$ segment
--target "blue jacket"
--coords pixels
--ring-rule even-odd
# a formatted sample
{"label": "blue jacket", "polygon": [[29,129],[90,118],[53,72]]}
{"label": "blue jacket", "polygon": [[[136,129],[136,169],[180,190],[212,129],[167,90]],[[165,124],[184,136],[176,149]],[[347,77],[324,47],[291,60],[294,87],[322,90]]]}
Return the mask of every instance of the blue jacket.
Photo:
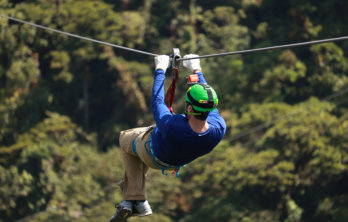
{"label": "blue jacket", "polygon": [[[178,166],[186,164],[201,156],[210,152],[222,139],[226,131],[226,125],[224,120],[220,115],[217,109],[209,113],[207,120],[209,127],[207,131],[203,133],[197,133],[192,130],[185,115],[183,114],[178,114],[172,115],[164,101],[165,92],[164,87],[165,74],[163,70],[156,70],[154,74],[154,82],[152,92],[152,97],[151,106],[153,115],[156,123],[156,127],[152,134],[152,144],[155,156],[165,163]],[[202,73],[198,73],[200,83],[206,83]]]}

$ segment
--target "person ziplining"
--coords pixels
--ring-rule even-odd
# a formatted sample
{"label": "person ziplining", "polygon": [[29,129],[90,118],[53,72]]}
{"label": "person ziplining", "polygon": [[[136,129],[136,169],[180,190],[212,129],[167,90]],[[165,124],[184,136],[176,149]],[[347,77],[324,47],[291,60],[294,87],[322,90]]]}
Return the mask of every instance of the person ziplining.
{"label": "person ziplining", "polygon": [[[216,145],[221,141],[226,131],[226,123],[217,110],[218,98],[214,89],[208,85],[201,71],[200,63],[199,59],[185,60],[182,65],[198,76],[198,82],[189,87],[186,94],[186,98],[185,114],[172,114],[164,100],[164,88],[165,72],[170,65],[170,56],[162,55],[155,57],[155,62],[156,68],[154,74],[154,81],[152,91],[151,108],[156,125],[132,129],[121,131],[119,140],[122,151],[125,171],[124,176],[120,184],[123,199],[117,207],[115,214],[111,217],[110,222],[125,222],[130,216],[146,216],[152,214],[152,210],[147,200],[145,185],[145,177],[149,168],[161,170],[163,174],[165,170],[173,170],[173,174],[178,174],[181,167],[191,162],[197,158],[211,152]],[[186,59],[199,56],[191,54],[183,57]]]}
{"label": "person ziplining", "polygon": [[[165,72],[171,63],[169,56],[161,55],[125,47],[62,31],[0,14],[0,17],[39,28],[76,38],[136,53],[155,57],[155,68],[151,105],[152,111],[156,125],[121,131],[119,140],[122,152],[125,170],[124,176],[120,184],[123,199],[117,207],[115,214],[111,217],[110,222],[125,222],[130,216],[146,216],[152,214],[152,210],[147,200],[145,185],[145,176],[149,168],[158,169],[163,173],[167,170],[173,170],[173,174],[179,174],[180,168],[198,158],[212,151],[221,140],[226,132],[226,125],[224,120],[220,115],[217,109],[218,99],[215,90],[207,84],[200,67],[200,58],[205,58],[258,52],[262,51],[311,45],[337,41],[348,40],[348,36],[304,42],[260,48],[200,56],[192,54],[187,55],[183,58],[172,56],[172,63],[183,61],[183,65],[198,77],[197,81],[186,92],[186,98],[185,114],[174,114],[172,109],[173,97],[169,99],[170,95],[165,97],[164,88]],[[176,80],[175,78],[169,91],[174,97]],[[237,138],[247,135],[241,134]]]}

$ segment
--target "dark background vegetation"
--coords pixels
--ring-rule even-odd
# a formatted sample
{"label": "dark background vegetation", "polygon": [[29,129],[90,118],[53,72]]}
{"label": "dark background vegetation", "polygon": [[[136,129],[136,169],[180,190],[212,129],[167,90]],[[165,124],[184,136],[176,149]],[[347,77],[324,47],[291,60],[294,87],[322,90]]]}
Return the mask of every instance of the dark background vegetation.
{"label": "dark background vegetation", "polygon": [[[132,221],[190,222],[219,221],[254,221],[265,222],[278,221],[295,222],[348,221],[348,115],[347,111],[348,71],[347,53],[348,41],[231,56],[202,59],[201,64],[207,80],[219,94],[219,109],[228,126],[225,138],[212,153],[195,161],[182,170],[180,179],[161,175],[159,171],[150,171],[148,177],[148,196],[154,212],[151,217],[129,219]],[[116,49],[35,28],[0,18],[0,221],[106,221],[114,212],[113,204],[121,200],[120,191],[117,184],[124,172],[118,143],[119,132],[124,129],[152,124],[153,119],[149,108],[154,67],[153,57]],[[348,34],[348,2],[344,0],[294,0],[290,1],[262,0],[197,1],[193,0],[164,1],[160,0],[100,0],[96,1],[78,0],[0,0],[0,13],[49,27],[116,44],[158,54],[170,54],[173,48],[180,48],[182,55],[192,53],[203,55],[343,36]],[[185,78],[190,72],[182,68],[175,105],[175,112],[182,112],[184,104]]]}

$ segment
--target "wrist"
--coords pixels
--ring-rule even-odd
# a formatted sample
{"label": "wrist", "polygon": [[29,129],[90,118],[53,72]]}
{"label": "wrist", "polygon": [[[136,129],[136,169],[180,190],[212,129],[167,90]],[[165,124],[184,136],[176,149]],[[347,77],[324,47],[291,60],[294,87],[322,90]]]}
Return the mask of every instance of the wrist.
{"label": "wrist", "polygon": [[166,72],[162,69],[157,69],[156,68],[155,73],[160,74],[164,73]]}
{"label": "wrist", "polygon": [[193,74],[195,74],[199,72],[201,72],[201,70],[199,69],[194,69],[193,72]]}
{"label": "wrist", "polygon": [[155,69],[156,70],[162,70],[164,71],[168,68],[164,65],[160,65],[162,64],[158,65],[157,65]]}

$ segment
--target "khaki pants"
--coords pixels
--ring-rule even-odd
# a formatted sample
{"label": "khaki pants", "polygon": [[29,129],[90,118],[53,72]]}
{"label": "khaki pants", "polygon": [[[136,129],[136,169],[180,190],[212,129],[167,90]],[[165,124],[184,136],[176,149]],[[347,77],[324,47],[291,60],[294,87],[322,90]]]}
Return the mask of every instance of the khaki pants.
{"label": "khaki pants", "polygon": [[[152,163],[152,156],[148,154],[145,148],[144,143],[149,140],[154,127],[141,127],[139,128],[130,129],[125,131],[121,131],[119,140],[122,151],[125,171],[124,176],[120,184],[122,195],[124,200],[145,200],[147,199],[145,187],[145,177],[149,167],[155,169],[159,169]],[[136,150],[138,157],[133,151],[132,144],[133,140],[136,140]]]}

